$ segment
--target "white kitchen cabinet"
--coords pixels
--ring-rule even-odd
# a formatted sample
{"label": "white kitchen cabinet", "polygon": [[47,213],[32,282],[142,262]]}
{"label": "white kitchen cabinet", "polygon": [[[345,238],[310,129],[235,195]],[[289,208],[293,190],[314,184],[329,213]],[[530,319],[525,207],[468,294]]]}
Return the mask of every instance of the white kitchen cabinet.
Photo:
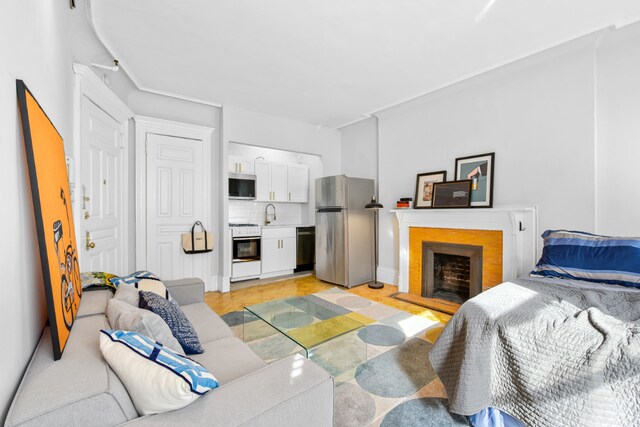
{"label": "white kitchen cabinet", "polygon": [[287,181],[288,171],[287,163],[273,162],[262,160],[255,160],[254,165],[254,170],[256,177],[256,201],[288,201]]}
{"label": "white kitchen cabinet", "polygon": [[262,273],[269,273],[273,272],[280,271],[280,239],[276,238],[267,238],[261,237],[261,255]]}
{"label": "white kitchen cabinet", "polygon": [[263,160],[254,160],[254,170],[256,177],[256,201],[271,201],[271,169],[270,162]]}
{"label": "white kitchen cabinet", "polygon": [[288,164],[288,201],[300,203],[304,203],[308,202],[309,172],[308,166],[303,164]]}
{"label": "white kitchen cabinet", "polygon": [[253,160],[244,158],[237,156],[229,156],[229,172],[234,173],[254,174],[254,164]]}
{"label": "white kitchen cabinet", "polygon": [[286,163],[281,163],[271,162],[271,178],[272,200],[281,202],[284,201],[288,201],[288,168]]}
{"label": "white kitchen cabinet", "polygon": [[[296,237],[289,237],[281,239],[281,243],[280,264],[281,270],[292,270],[296,268]],[[294,231],[295,234],[295,228]]]}
{"label": "white kitchen cabinet", "polygon": [[261,248],[262,274],[263,277],[275,276],[281,274],[290,274],[296,267],[296,231],[295,227],[262,227]]}

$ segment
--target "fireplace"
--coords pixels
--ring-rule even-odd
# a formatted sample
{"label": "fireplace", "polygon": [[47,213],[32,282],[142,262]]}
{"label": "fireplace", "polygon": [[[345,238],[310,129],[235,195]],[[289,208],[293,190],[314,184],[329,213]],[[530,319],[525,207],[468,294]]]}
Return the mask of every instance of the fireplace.
{"label": "fireplace", "polygon": [[442,299],[461,304],[480,293],[482,289],[482,264],[483,246],[427,241],[422,241],[422,269],[422,297]]}

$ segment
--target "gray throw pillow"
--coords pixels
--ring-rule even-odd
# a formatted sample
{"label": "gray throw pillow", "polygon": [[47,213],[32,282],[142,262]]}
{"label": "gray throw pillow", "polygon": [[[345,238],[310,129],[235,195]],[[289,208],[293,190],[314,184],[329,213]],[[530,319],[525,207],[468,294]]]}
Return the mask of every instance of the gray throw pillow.
{"label": "gray throw pillow", "polygon": [[182,347],[173,335],[169,327],[162,318],[150,311],[141,309],[133,306],[121,300],[111,299],[108,305],[106,314],[112,329],[137,332],[150,338],[177,353],[183,353]]}
{"label": "gray throw pillow", "polygon": [[193,326],[179,306],[175,301],[164,298],[153,292],[140,291],[139,306],[144,309],[150,310],[160,316],[166,322],[174,336],[178,341],[186,354],[200,354],[204,352],[196,332]]}
{"label": "gray throw pillow", "polygon": [[135,286],[125,283],[121,283],[118,287],[112,299],[117,300],[123,301],[135,307],[139,307],[139,290]]}

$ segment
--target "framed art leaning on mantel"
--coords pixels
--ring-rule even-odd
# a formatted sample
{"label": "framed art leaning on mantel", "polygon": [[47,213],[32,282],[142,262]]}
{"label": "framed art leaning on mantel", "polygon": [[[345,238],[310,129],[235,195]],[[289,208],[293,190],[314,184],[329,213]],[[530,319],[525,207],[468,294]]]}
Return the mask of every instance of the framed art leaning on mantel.
{"label": "framed art leaning on mantel", "polygon": [[484,154],[457,158],[455,165],[455,180],[471,180],[471,207],[482,207],[491,208],[493,204],[493,190],[495,163],[495,153],[488,153]]}
{"label": "framed art leaning on mantel", "polygon": [[417,175],[414,203],[414,209],[423,209],[432,207],[433,185],[439,182],[445,182],[447,173],[446,171],[438,171],[434,172],[422,173]]}
{"label": "framed art leaning on mantel", "polygon": [[466,208],[470,207],[471,180],[460,180],[458,181],[454,181],[438,183],[434,183],[433,194],[433,208]]}

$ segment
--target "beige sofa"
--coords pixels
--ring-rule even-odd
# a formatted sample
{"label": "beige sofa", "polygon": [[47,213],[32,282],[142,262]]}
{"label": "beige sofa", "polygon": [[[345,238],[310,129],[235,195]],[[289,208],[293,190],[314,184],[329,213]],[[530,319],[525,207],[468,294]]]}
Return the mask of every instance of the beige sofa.
{"label": "beige sofa", "polygon": [[168,288],[194,326],[205,350],[203,354],[190,356],[210,370],[220,382],[220,387],[209,392],[187,407],[166,413],[140,417],[123,385],[103,358],[99,348],[99,330],[111,328],[104,313],[112,294],[110,290],[88,291],[83,294],[79,312],[62,358],[54,363],[49,328],[45,330],[24,375],[7,416],[5,426],[86,426],[143,425],[164,426],[185,425],[230,426],[238,425],[257,426],[294,426],[298,425],[331,426],[333,422],[334,383],[332,377],[316,364],[299,356],[293,356],[267,365],[241,340],[233,336],[232,331],[203,301],[204,285],[199,278],[165,282]]}

